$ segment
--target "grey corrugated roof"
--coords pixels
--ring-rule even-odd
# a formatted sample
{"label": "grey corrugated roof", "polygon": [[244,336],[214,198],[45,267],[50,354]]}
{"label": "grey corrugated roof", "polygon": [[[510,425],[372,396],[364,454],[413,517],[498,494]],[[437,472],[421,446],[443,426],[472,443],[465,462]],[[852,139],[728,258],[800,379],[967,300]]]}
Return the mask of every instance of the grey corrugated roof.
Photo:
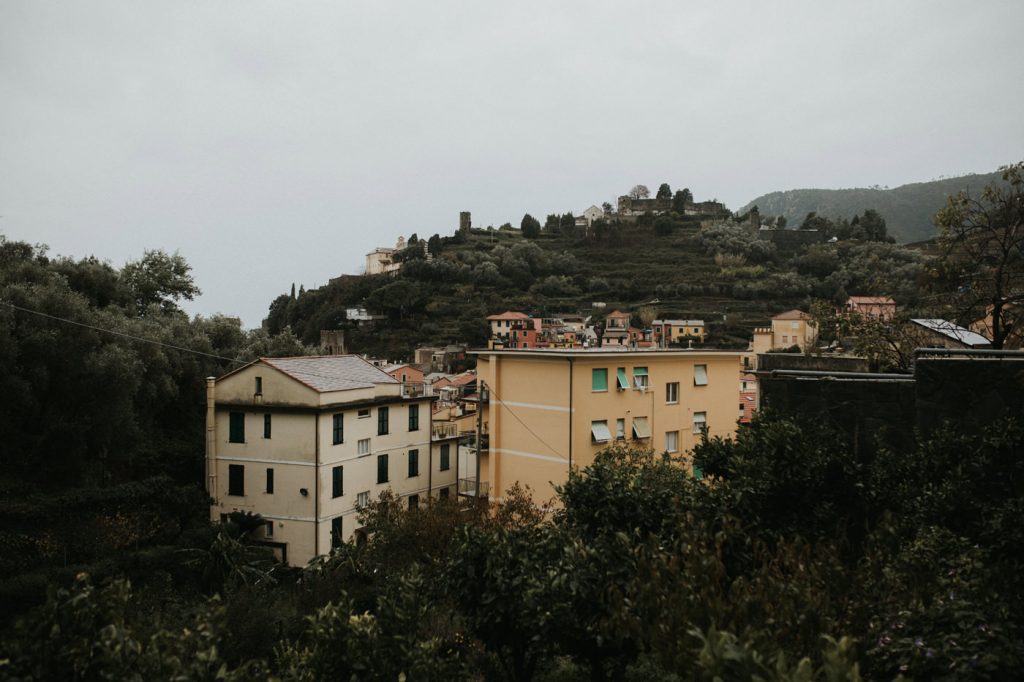
{"label": "grey corrugated roof", "polygon": [[912,319],[911,321],[927,328],[931,330],[952,338],[971,347],[984,346],[990,345],[991,341],[979,334],[942,319]]}
{"label": "grey corrugated roof", "polygon": [[318,356],[279,358],[261,358],[261,361],[279,370],[319,392],[337,391],[372,387],[376,384],[398,383],[397,380],[358,356],[350,355]]}

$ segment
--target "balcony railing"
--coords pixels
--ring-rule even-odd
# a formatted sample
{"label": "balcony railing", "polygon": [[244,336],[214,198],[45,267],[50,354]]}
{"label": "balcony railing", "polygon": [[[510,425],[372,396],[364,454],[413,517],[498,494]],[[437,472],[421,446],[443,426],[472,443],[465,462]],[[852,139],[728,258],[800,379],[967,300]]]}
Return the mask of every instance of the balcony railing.
{"label": "balcony railing", "polygon": [[431,434],[433,440],[439,440],[455,438],[459,437],[458,424],[451,422],[437,422],[432,424],[432,429]]}
{"label": "balcony railing", "polygon": [[433,396],[433,389],[432,385],[421,382],[403,382],[401,385],[401,396],[404,398],[410,398],[429,397]]}
{"label": "balcony railing", "polygon": [[[473,478],[458,478],[458,494],[462,496],[477,497],[478,493],[477,479]],[[485,481],[479,481],[479,497],[484,498],[488,497],[490,489],[489,482]]]}

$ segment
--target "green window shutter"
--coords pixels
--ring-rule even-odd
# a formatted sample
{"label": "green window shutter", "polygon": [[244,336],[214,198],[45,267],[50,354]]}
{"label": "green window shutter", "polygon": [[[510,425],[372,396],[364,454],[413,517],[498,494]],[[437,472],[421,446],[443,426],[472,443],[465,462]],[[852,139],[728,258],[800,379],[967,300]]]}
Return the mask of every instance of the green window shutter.
{"label": "green window shutter", "polygon": [[335,498],[343,496],[343,466],[335,466],[332,470],[332,497]]}
{"label": "green window shutter", "polygon": [[409,450],[408,457],[408,476],[411,477],[418,476],[419,472],[418,463],[418,449]]}
{"label": "green window shutter", "polygon": [[245,496],[244,485],[244,465],[229,465],[228,478],[228,495],[233,496]]}
{"label": "green window shutter", "polygon": [[618,388],[621,390],[627,390],[630,386],[625,368],[617,368],[617,376]]}
{"label": "green window shutter", "polygon": [[378,456],[378,461],[377,484],[388,482],[388,454],[383,454]]}
{"label": "green window shutter", "polygon": [[263,436],[266,440],[271,438],[271,414],[267,413],[268,414],[264,414],[264,432]]}
{"label": "green window shutter", "polygon": [[414,404],[409,406],[409,412],[408,416],[409,422],[409,431],[417,431],[419,428],[419,404]]}
{"label": "green window shutter", "polygon": [[266,494],[274,494],[274,468],[266,468]]}
{"label": "green window shutter", "polygon": [[335,517],[331,522],[331,547],[334,548],[340,547],[342,543],[342,527],[343,517]]}
{"label": "green window shutter", "polygon": [[387,435],[389,431],[389,420],[388,407],[380,407],[378,410],[378,435]]}
{"label": "green window shutter", "polygon": [[697,480],[703,480],[703,472],[702,468],[696,465],[692,465],[692,470],[693,478]]}
{"label": "green window shutter", "polygon": [[236,443],[245,443],[245,414],[240,412],[231,412],[229,416],[229,442]]}
{"label": "green window shutter", "polygon": [[334,414],[332,423],[333,439],[333,444],[340,444],[344,442],[344,429],[343,414]]}
{"label": "green window shutter", "polygon": [[440,471],[447,471],[450,467],[450,444],[443,444],[440,448],[440,465],[439,467]]}
{"label": "green window shutter", "polygon": [[592,391],[607,391],[608,386],[607,383],[607,374],[608,370],[605,368],[594,368],[592,371]]}

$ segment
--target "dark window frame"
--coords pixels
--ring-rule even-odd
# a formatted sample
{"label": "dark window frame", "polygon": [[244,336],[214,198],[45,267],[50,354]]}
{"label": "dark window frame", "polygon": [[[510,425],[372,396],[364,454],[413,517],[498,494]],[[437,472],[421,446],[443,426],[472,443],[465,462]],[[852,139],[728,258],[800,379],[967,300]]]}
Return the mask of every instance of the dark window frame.
{"label": "dark window frame", "polygon": [[266,483],[265,490],[266,494],[274,494],[274,468],[266,468]]}
{"label": "dark window frame", "polygon": [[228,464],[228,496],[245,497],[245,466],[236,464]]}
{"label": "dark window frame", "polygon": [[377,435],[388,435],[389,431],[389,407],[378,407],[378,430]]}
{"label": "dark window frame", "polygon": [[389,455],[386,453],[377,456],[377,484],[389,483]]}
{"label": "dark window frame", "polygon": [[341,464],[332,468],[332,499],[340,497],[344,495],[344,468]]}
{"label": "dark window frame", "polygon": [[410,432],[419,431],[419,404],[410,404],[408,407],[408,423],[409,421],[408,429]]}
{"label": "dark window frame", "polygon": [[229,443],[245,443],[245,412],[229,412]]}
{"label": "dark window frame", "polygon": [[332,436],[333,444],[335,445],[344,443],[344,413],[338,413],[333,415],[332,416]]}
{"label": "dark window frame", "polygon": [[419,449],[410,449],[408,452],[408,477],[415,477],[419,476]]}
{"label": "dark window frame", "polygon": [[440,446],[439,463],[439,471],[448,471],[450,468],[450,444],[445,443]]}

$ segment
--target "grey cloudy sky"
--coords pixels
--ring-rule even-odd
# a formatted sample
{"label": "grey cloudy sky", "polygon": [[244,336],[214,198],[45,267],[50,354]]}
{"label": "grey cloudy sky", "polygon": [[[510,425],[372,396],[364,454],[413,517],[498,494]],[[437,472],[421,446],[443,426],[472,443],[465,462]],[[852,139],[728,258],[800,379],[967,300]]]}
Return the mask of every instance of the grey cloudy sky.
{"label": "grey cloudy sky", "polygon": [[49,245],[53,254],[101,257],[118,266],[152,248],[178,250],[189,260],[204,294],[189,311],[238,315],[250,326],[258,325],[272,299],[296,282],[315,287],[337,274],[360,272],[366,251],[405,235],[452,234],[461,210],[472,210],[474,225],[518,223],[525,211],[541,217],[612,200],[635,184],[689,186],[698,199],[718,198],[734,209],[767,191],[806,187],[891,186],[969,172],[986,172],[1024,158],[1024,2],[940,2],[469,2],[62,2],[2,0],[0,15],[0,234]]}

